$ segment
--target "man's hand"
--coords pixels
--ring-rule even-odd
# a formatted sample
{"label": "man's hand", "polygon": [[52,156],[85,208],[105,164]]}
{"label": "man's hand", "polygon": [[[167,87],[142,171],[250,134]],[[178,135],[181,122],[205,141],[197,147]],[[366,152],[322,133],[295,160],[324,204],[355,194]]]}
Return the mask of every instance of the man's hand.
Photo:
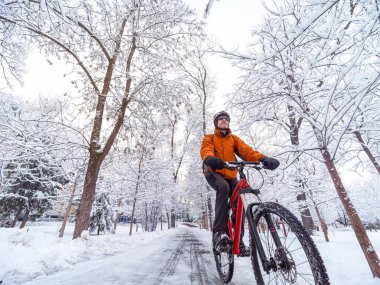
{"label": "man's hand", "polygon": [[280,164],[280,163],[277,159],[268,157],[266,157],[260,160],[263,164],[264,165],[264,169],[275,170]]}
{"label": "man's hand", "polygon": [[215,170],[216,169],[223,169],[225,164],[225,162],[221,159],[216,157],[210,156],[206,158],[205,163],[208,166]]}

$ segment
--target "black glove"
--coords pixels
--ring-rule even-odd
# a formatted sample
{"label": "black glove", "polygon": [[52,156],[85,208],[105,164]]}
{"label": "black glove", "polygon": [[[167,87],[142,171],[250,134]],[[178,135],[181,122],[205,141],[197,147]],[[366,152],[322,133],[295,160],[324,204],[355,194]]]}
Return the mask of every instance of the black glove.
{"label": "black glove", "polygon": [[216,169],[223,169],[225,164],[225,162],[221,159],[216,157],[210,156],[206,158],[205,163],[208,166],[215,170]]}
{"label": "black glove", "polygon": [[277,159],[268,157],[265,157],[260,160],[263,164],[264,165],[264,169],[275,170],[280,164],[280,163]]}

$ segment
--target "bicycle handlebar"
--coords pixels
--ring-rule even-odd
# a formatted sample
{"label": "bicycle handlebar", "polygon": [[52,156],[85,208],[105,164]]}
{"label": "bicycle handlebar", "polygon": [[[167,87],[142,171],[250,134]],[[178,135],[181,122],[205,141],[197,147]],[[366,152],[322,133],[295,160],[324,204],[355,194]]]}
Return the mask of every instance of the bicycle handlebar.
{"label": "bicycle handlebar", "polygon": [[225,162],[224,168],[231,169],[229,170],[237,169],[241,168],[242,170],[245,166],[249,166],[257,170],[260,170],[264,168],[264,166],[262,162],[258,162],[242,161],[232,161],[230,162]]}
{"label": "bicycle handlebar", "polygon": [[238,170],[240,178],[246,180],[246,176],[244,172],[245,165],[246,166],[250,168],[253,168],[259,172],[262,178],[262,184],[256,189],[258,190],[261,188],[264,182],[264,177],[260,170],[264,169],[264,164],[261,162],[240,161],[239,161],[234,161],[230,162],[225,162],[225,168],[229,169],[230,170]]}

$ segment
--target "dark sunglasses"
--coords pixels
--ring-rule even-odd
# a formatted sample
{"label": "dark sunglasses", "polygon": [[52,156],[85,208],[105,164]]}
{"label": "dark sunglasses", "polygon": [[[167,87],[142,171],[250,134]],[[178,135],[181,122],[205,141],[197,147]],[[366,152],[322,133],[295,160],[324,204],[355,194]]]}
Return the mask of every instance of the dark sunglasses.
{"label": "dark sunglasses", "polygon": [[229,122],[230,121],[229,117],[225,116],[221,116],[217,118],[219,120],[217,121],[225,120]]}

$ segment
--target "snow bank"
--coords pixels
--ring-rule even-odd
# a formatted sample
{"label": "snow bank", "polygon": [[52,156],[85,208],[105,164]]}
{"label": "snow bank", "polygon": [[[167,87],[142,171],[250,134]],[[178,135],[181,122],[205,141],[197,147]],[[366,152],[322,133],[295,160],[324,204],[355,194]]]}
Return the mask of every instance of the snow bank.
{"label": "snow bank", "polygon": [[128,236],[129,230],[129,226],[125,225],[118,225],[116,234],[94,236],[86,234],[81,238],[72,241],[73,225],[69,224],[66,229],[66,232],[63,238],[58,238],[59,230],[61,223],[32,223],[27,227],[23,229],[13,228],[0,228],[0,281],[3,281],[2,285],[15,284],[19,284],[25,282],[42,275],[48,275],[54,272],[71,268],[77,263],[89,260],[96,259],[122,252],[140,242],[155,238],[159,235],[165,235],[171,231],[160,231],[149,233],[142,232],[141,227],[137,233],[133,232],[132,236]]}

